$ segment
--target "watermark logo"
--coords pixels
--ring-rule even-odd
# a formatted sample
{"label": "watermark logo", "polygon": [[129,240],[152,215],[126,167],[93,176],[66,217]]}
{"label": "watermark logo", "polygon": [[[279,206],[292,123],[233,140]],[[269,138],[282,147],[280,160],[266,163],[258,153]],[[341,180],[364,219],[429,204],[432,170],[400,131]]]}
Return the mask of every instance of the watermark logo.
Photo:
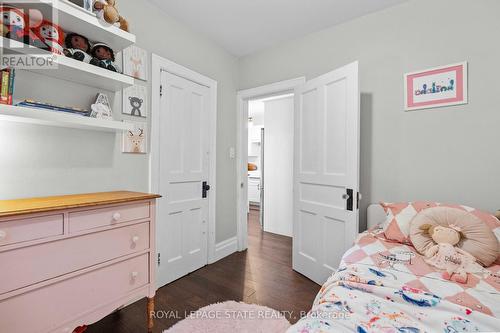
{"label": "watermark logo", "polygon": [[7,3],[0,1],[0,13],[2,21],[0,25],[1,38],[0,65],[4,68],[6,67],[24,69],[57,69],[58,65],[56,53],[63,54],[60,50],[54,49],[53,44],[62,45],[64,36],[62,31],[58,26],[58,16],[54,4],[58,0],[38,1],[16,0],[11,0]]}

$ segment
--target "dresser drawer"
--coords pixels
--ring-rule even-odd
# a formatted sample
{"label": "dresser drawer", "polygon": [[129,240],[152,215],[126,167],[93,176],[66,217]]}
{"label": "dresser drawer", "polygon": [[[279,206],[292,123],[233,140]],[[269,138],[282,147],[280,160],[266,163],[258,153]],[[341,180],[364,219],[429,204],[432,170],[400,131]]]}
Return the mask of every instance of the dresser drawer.
{"label": "dresser drawer", "polygon": [[125,296],[130,292],[149,283],[149,254],[144,255],[65,280],[0,302],[0,332],[6,332],[27,333],[52,331],[62,324],[77,318],[87,311],[93,309],[97,309],[118,299]]}
{"label": "dresser drawer", "polygon": [[137,203],[104,208],[70,213],[69,216],[69,232],[74,233],[80,231],[117,224],[141,219],[150,218],[150,205],[147,203]]}
{"label": "dresser drawer", "polygon": [[63,219],[63,214],[55,215],[14,220],[10,221],[0,222],[0,250],[2,246],[18,243],[60,235],[62,235],[64,230]]}
{"label": "dresser drawer", "polygon": [[9,267],[0,273],[0,294],[27,286],[104,262],[126,255],[147,249],[150,245],[149,234],[149,221],[141,224],[118,228],[110,230],[52,242],[37,245],[4,252],[0,252],[0,262],[3,267]]}

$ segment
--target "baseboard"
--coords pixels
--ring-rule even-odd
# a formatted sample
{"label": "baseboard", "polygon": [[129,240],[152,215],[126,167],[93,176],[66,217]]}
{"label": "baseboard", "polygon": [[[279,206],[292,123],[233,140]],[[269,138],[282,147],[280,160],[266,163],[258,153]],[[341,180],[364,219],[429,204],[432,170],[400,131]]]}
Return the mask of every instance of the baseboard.
{"label": "baseboard", "polygon": [[230,238],[221,242],[217,243],[215,247],[215,252],[214,257],[212,262],[215,262],[237,251],[237,236]]}

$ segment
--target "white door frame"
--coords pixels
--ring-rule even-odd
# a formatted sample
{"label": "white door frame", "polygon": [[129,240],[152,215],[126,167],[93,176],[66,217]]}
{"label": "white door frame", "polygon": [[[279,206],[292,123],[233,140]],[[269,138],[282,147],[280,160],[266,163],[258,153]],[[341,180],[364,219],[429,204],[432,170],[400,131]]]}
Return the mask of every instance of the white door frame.
{"label": "white door frame", "polygon": [[248,146],[248,100],[258,98],[263,98],[284,93],[293,93],[295,88],[305,83],[306,79],[305,76],[293,79],[287,80],[274,83],[254,88],[239,91],[237,94],[237,161],[236,169],[237,175],[237,228],[238,250],[243,252],[247,247],[247,196],[242,194],[243,189],[248,189],[248,158],[247,154]]}
{"label": "white door frame", "polygon": [[216,210],[216,144],[217,122],[217,81],[157,55],[152,53],[152,86],[151,139],[150,168],[149,190],[153,193],[159,193],[159,162],[160,148],[159,121],[160,99],[161,72],[165,71],[209,88],[210,92],[209,130],[210,136],[209,178],[208,180],[211,187],[208,198],[209,202],[208,239],[208,264],[215,262],[215,242],[216,236],[215,232]]}

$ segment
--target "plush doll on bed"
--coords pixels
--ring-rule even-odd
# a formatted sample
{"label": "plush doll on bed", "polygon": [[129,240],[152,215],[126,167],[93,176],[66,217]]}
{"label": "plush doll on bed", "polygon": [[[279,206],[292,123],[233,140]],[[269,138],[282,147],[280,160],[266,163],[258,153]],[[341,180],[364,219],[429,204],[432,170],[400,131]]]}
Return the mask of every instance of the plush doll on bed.
{"label": "plush doll on bed", "polygon": [[452,225],[448,227],[437,225],[425,224],[420,226],[420,229],[428,233],[436,244],[431,247],[424,253],[427,263],[440,269],[445,270],[441,276],[445,279],[461,283],[467,283],[468,273],[473,273],[480,272],[482,268],[476,261],[475,257],[469,253],[455,246],[460,242],[463,236],[459,227]]}

